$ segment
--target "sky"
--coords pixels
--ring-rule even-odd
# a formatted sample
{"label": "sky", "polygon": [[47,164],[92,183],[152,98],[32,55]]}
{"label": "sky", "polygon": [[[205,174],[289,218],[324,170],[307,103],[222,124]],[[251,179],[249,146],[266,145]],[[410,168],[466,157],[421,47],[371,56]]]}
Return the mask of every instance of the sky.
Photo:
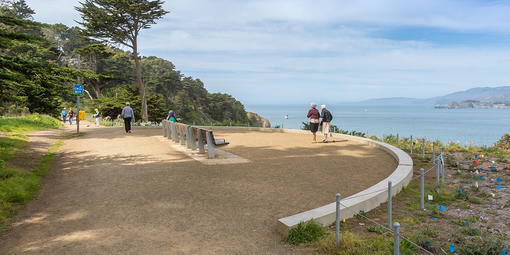
{"label": "sky", "polygon": [[[140,35],[140,53],[145,56],[157,56],[171,61],[185,75],[201,79],[209,91],[231,94],[245,104],[258,105],[297,104],[313,102],[333,104],[385,97],[404,97],[425,98],[481,86],[492,87],[510,85],[510,1],[440,0],[360,0],[354,1],[330,0],[166,0],[164,6],[170,13]],[[27,0],[28,5],[35,10],[34,20],[48,23],[61,23],[75,27],[80,17],[74,6],[80,5],[78,0]]]}

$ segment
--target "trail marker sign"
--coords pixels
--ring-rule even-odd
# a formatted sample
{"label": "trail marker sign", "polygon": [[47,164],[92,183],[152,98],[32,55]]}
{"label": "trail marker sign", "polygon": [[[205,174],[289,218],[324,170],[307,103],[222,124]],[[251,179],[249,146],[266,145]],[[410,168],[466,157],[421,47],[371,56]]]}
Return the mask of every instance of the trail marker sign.
{"label": "trail marker sign", "polygon": [[75,95],[76,94],[83,95],[83,85],[81,84],[75,84],[74,87],[73,91]]}

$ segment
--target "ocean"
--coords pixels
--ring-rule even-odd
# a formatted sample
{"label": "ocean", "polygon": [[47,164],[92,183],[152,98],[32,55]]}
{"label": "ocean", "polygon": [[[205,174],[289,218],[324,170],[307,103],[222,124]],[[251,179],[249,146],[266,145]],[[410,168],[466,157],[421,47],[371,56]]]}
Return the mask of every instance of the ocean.
{"label": "ocean", "polygon": [[[332,113],[334,117],[332,124],[337,125],[340,129],[366,132],[370,135],[379,136],[398,133],[402,137],[426,138],[439,140],[445,143],[450,141],[476,145],[491,145],[506,133],[510,133],[510,109],[436,109],[431,106],[393,106],[331,105],[327,107]],[[249,105],[245,106],[247,111],[254,112],[270,120],[272,126],[279,125],[284,128],[301,129],[302,123],[309,120],[305,117],[310,107],[306,104],[301,106],[271,106]],[[289,119],[284,119],[287,114]]]}

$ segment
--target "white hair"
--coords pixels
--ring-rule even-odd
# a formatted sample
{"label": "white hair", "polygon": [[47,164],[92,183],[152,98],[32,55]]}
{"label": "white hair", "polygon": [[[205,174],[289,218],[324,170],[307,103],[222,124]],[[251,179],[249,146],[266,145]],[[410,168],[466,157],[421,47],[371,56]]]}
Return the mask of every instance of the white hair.
{"label": "white hair", "polygon": [[316,108],[317,104],[315,103],[311,103],[311,107],[314,108]]}
{"label": "white hair", "polygon": [[326,105],[321,105],[321,109],[325,109],[326,107]]}

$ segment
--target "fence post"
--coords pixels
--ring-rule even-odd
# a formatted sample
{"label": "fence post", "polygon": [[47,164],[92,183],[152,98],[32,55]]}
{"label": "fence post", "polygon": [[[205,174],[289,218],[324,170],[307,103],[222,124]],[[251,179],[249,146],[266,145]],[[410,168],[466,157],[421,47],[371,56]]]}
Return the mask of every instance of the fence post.
{"label": "fence post", "polygon": [[181,139],[181,145],[185,145],[186,143],[186,139],[187,137],[185,135],[185,128],[182,127],[184,126],[180,126],[179,129],[180,129]]}
{"label": "fence post", "polygon": [[435,164],[436,163],[435,154],[435,141],[433,141],[433,149],[432,154],[433,152],[432,160],[434,163]]}
{"label": "fence post", "polygon": [[187,126],[185,127],[186,139],[186,145],[189,150],[191,147],[190,136],[189,127],[191,126]]}
{"label": "fence post", "polygon": [[176,142],[177,140],[178,135],[176,127],[176,124],[172,122],[171,125],[172,138],[173,142]]}
{"label": "fence post", "polygon": [[411,134],[410,139],[410,154],[414,153],[413,152],[413,137]]}
{"label": "fence post", "polygon": [[340,202],[341,196],[338,192],[336,195],[336,243],[337,247],[339,245],[340,231]]}
{"label": "fence post", "polygon": [[[396,145],[397,143],[397,148],[399,148],[399,134],[397,133],[396,138],[397,140]],[[390,225],[390,227],[391,227],[391,226]]]}
{"label": "fence post", "polygon": [[422,141],[422,159],[424,159],[425,155],[425,138],[423,138]]}
{"label": "fence post", "polygon": [[[194,128],[190,126],[190,136],[191,144],[191,148],[193,151],[197,149],[197,146],[195,134],[193,129]],[[197,131],[198,133],[198,128]]]}
{"label": "fence post", "polygon": [[214,159],[215,155],[214,154],[214,147],[211,134],[211,131],[207,131],[206,133],[206,137],[208,149],[208,158],[210,159]]}
{"label": "fence post", "polygon": [[167,137],[167,133],[166,124],[164,120],[162,121],[163,133],[163,137]]}
{"label": "fence post", "polygon": [[424,207],[424,194],[425,196],[424,191],[424,170],[422,167],[420,170],[421,179],[420,184],[420,192],[421,190],[420,201],[421,208],[423,211]]}
{"label": "fence post", "polygon": [[388,181],[388,225],[391,230],[392,224],[392,182],[390,181]]}
{"label": "fence post", "polygon": [[394,233],[393,231],[394,237],[394,255],[398,255],[400,254],[400,250],[399,246],[400,242],[400,224],[397,222],[396,221],[393,225]]}
{"label": "fence post", "polygon": [[436,175],[436,184],[438,188],[440,184],[440,176],[439,163],[439,159],[437,158],[435,159]]}
{"label": "fence post", "polygon": [[172,128],[172,123],[170,121],[166,121],[167,131],[168,132],[167,135],[168,135],[167,137],[168,139],[172,139],[173,141],[174,131]]}
{"label": "fence post", "polygon": [[441,183],[444,183],[445,175],[444,168],[443,157],[443,153],[441,152],[439,157],[439,161],[441,173]]}
{"label": "fence post", "polygon": [[203,139],[201,129],[198,129],[197,132],[198,146],[200,155],[201,154],[205,154],[205,151]]}

